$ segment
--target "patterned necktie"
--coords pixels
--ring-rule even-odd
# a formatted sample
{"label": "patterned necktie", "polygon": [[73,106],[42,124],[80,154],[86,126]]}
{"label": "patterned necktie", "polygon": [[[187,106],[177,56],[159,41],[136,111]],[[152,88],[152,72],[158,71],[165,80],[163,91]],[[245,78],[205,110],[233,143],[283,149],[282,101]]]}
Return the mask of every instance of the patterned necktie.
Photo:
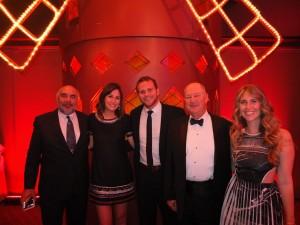
{"label": "patterned necktie", "polygon": [[66,138],[67,144],[68,145],[71,152],[74,153],[74,152],[76,145],[76,139],[75,135],[74,128],[73,124],[69,116],[65,117],[68,119],[67,126]]}
{"label": "patterned necktie", "polygon": [[151,114],[154,112],[151,110],[148,111],[147,124],[147,129],[146,150],[147,160],[147,164],[148,166],[152,166],[153,165],[152,148],[152,119]]}
{"label": "patterned necktie", "polygon": [[190,123],[192,125],[197,124],[201,126],[202,126],[204,121],[203,118],[199,120],[197,120],[193,118],[191,118]]}

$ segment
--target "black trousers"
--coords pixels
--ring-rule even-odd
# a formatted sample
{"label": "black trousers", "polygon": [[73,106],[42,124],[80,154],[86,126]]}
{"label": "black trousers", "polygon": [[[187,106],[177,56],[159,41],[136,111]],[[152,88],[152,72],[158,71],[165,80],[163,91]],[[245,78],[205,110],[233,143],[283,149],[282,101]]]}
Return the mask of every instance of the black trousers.
{"label": "black trousers", "polygon": [[142,165],[138,165],[135,172],[136,172],[137,199],[140,225],[155,225],[157,220],[157,211],[159,208],[162,219],[163,225],[178,225],[177,218],[177,214],[170,209],[167,204],[163,196],[163,169],[152,170]]}
{"label": "black trousers", "polygon": [[66,220],[68,225],[86,225],[87,205],[87,194],[83,193],[73,194],[64,198],[52,198],[48,196],[43,197],[41,194],[40,201],[42,219],[43,225],[63,225],[63,220],[64,210],[66,213]]}
{"label": "black trousers", "polygon": [[213,195],[213,184],[212,186],[213,181],[209,181],[201,182],[191,182],[187,181],[184,206],[183,214],[183,218],[180,222],[181,225],[219,225],[220,213],[219,207],[217,207],[215,203],[215,199]]}

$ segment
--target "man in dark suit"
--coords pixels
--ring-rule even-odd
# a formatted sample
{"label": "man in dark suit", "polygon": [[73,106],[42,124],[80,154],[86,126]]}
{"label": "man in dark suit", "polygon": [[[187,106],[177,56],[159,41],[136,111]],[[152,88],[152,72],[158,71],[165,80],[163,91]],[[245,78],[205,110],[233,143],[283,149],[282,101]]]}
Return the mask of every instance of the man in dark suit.
{"label": "man in dark suit", "polygon": [[[59,89],[57,96],[58,109],[36,117],[34,123],[34,128],[27,156],[25,169],[24,182],[24,191],[21,198],[21,203],[26,202],[32,197],[37,198],[34,191],[38,175],[39,167],[40,166],[39,190],[42,219],[44,225],[57,225],[62,224],[64,211],[65,209],[67,225],[85,225],[86,217],[88,182],[88,152],[89,136],[87,130],[87,118],[85,114],[75,110],[79,97],[79,92],[73,87],[68,85]],[[72,144],[68,137],[71,132],[74,136]],[[73,125],[72,132],[67,128],[68,124]]]}
{"label": "man in dark suit", "polygon": [[[159,90],[156,81],[150,77],[146,76],[139,79],[136,86],[136,90],[140,100],[143,104],[131,111],[131,118],[133,129],[133,137],[135,145],[134,158],[135,172],[137,191],[137,197],[140,225],[152,225],[156,224],[157,218],[157,208],[159,208],[162,219],[164,225],[177,225],[177,219],[176,214],[169,209],[163,196],[163,173],[166,154],[166,149],[167,127],[170,120],[181,116],[185,116],[184,110],[180,108],[163,104],[159,100]],[[151,121],[152,132],[147,129],[148,116]],[[152,141],[147,141],[147,135],[150,140]]]}
{"label": "man in dark suit", "polygon": [[226,188],[231,176],[230,149],[230,144],[229,131],[231,123],[223,118],[213,115],[207,112],[207,108],[208,96],[203,85],[199,83],[191,83],[184,89],[185,106],[190,115],[172,122],[169,127],[168,139],[167,146],[168,146],[165,173],[165,194],[168,204],[172,210],[178,213],[180,224],[187,225],[218,225],[224,195]]}

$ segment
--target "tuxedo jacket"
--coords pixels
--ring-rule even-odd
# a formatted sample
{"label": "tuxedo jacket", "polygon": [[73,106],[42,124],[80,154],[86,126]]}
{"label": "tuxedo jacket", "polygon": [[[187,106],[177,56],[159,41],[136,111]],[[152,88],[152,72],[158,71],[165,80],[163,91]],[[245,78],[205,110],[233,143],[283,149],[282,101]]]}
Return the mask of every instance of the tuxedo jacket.
{"label": "tuxedo jacket", "polygon": [[70,151],[61,130],[58,115],[58,110],[35,117],[34,126],[25,166],[24,187],[26,189],[30,189],[35,188],[39,170],[40,167],[39,188],[39,194],[41,198],[54,200],[58,198],[66,198],[71,193],[78,193],[82,196],[87,194],[88,182],[88,151],[89,137],[87,129],[87,116],[80,112],[76,111],[80,130],[80,135],[73,154]]}
{"label": "tuxedo jacket", "polygon": [[[166,157],[167,132],[169,122],[176,118],[185,116],[186,115],[183,109],[181,108],[168,105],[162,103],[161,122],[160,134],[159,141],[159,152],[161,165],[163,168]],[[134,162],[136,166],[137,166],[140,161],[140,143],[139,136],[140,118],[142,110],[144,106],[140,105],[131,111],[130,115],[133,133],[134,143],[135,143],[134,156]]]}
{"label": "tuxedo jacket", "polygon": [[[184,199],[186,188],[186,144],[187,130],[189,119],[188,115],[187,117],[180,118],[173,122],[169,127],[167,156],[165,170],[165,175],[164,186],[165,196],[167,200],[176,200],[179,219],[181,219],[184,206]],[[223,200],[227,185],[231,177],[230,141],[229,135],[229,131],[231,124],[229,121],[220,117],[210,114],[212,121],[213,132],[215,147],[213,181],[213,197],[212,201],[215,201],[215,207],[220,211],[222,206]]]}

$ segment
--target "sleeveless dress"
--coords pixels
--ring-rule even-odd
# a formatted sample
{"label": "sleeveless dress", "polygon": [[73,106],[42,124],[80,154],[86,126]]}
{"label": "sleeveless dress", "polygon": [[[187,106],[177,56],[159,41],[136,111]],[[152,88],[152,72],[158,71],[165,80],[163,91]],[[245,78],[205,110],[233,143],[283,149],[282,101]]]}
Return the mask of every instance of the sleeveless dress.
{"label": "sleeveless dress", "polygon": [[130,133],[130,127],[129,116],[125,114],[122,118],[111,120],[101,120],[95,113],[90,115],[89,114],[88,122],[89,130],[93,136],[93,156],[92,160],[89,196],[90,201],[99,205],[109,205],[126,202],[135,197],[135,188],[132,168],[127,154],[131,149],[124,137]]}
{"label": "sleeveless dress", "polygon": [[237,149],[233,154],[233,162],[235,166],[235,173],[228,184],[222,209],[220,223],[222,225],[279,225],[283,224],[283,220],[282,203],[279,191],[276,183],[262,183],[263,179],[274,166],[268,162],[268,149],[263,144],[263,137],[261,134],[251,135],[244,133],[238,138],[238,145]]}

